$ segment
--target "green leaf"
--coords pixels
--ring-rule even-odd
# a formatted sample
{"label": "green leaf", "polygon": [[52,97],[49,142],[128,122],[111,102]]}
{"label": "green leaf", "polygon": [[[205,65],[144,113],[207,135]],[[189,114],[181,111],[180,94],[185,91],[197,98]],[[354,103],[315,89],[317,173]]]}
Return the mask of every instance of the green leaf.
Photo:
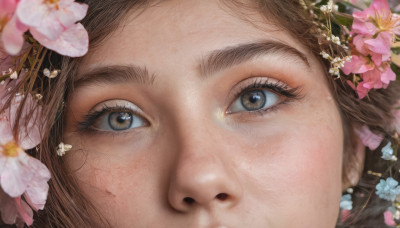
{"label": "green leaf", "polygon": [[345,12],[346,8],[346,5],[342,4],[344,3],[339,2],[335,4],[338,6],[338,11],[341,12]]}
{"label": "green leaf", "polygon": [[400,47],[394,47],[392,49],[391,47],[391,51],[396,55],[399,55],[400,53]]}
{"label": "green leaf", "polygon": [[393,63],[390,64],[391,68],[396,75],[396,80],[400,80],[400,67]]}
{"label": "green leaf", "polygon": [[35,64],[35,57],[31,56],[29,56],[28,59],[30,66],[34,66]]}
{"label": "green leaf", "polygon": [[314,5],[319,8],[319,7],[323,5],[327,5],[329,0],[322,0],[322,1]]}
{"label": "green leaf", "polygon": [[341,15],[335,14],[334,16],[338,24],[339,23],[341,25],[347,26],[351,26],[353,23],[353,18],[349,17],[346,17]]}

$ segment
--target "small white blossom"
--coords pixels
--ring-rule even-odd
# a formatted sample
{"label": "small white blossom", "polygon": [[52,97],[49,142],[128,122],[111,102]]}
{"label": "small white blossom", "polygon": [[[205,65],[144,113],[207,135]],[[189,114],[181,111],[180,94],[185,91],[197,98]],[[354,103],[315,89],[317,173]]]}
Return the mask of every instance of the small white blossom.
{"label": "small white blossom", "polygon": [[348,62],[350,62],[352,60],[352,56],[347,56],[343,58],[345,59],[344,60]]}
{"label": "small white blossom", "polygon": [[50,77],[50,70],[47,68],[46,67],[43,71],[43,73],[46,77]]}
{"label": "small white blossom", "polygon": [[325,59],[329,59],[330,55],[324,51],[323,51],[320,53],[323,58]]}
{"label": "small white blossom", "polygon": [[324,5],[320,7],[320,10],[324,13],[328,13],[328,6],[326,5]]}
{"label": "small white blossom", "polygon": [[341,42],[339,37],[332,35],[331,39],[332,37],[332,42],[338,45],[341,45]]}
{"label": "small white blossom", "polygon": [[332,12],[334,7],[335,10],[337,10],[337,6],[335,6],[333,5],[333,1],[331,0],[329,0],[327,4],[328,5],[324,5],[320,7],[320,9],[323,13],[327,14]]}
{"label": "small white blossom", "polygon": [[334,5],[334,11],[339,11],[339,6],[338,5]]}
{"label": "small white blossom", "polygon": [[58,146],[57,152],[58,156],[62,156],[65,155],[66,152],[72,149],[72,145],[66,144],[65,145],[62,141]]}
{"label": "small white blossom", "polygon": [[347,193],[352,194],[354,192],[353,188],[348,188],[346,191]]}
{"label": "small white blossom", "polygon": [[330,68],[329,72],[332,76],[333,75],[339,76],[340,75],[339,68],[335,67],[331,68]]}
{"label": "small white blossom", "polygon": [[18,75],[16,71],[15,71],[10,75],[10,79],[17,79],[18,77]]}
{"label": "small white blossom", "polygon": [[46,67],[43,71],[43,73],[46,77],[50,78],[54,78],[59,74],[59,70],[55,70],[51,71],[47,68]]}
{"label": "small white blossom", "polygon": [[39,100],[41,100],[43,97],[44,96],[40,94],[36,94],[35,97]]}

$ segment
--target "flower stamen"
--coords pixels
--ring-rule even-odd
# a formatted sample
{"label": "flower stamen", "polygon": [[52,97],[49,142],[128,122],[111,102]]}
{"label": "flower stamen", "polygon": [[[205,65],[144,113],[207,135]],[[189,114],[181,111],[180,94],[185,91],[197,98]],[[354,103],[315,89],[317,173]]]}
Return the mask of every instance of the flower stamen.
{"label": "flower stamen", "polygon": [[18,156],[19,151],[22,150],[15,142],[8,142],[10,143],[6,143],[3,147],[3,155],[5,155],[7,157],[14,157]]}

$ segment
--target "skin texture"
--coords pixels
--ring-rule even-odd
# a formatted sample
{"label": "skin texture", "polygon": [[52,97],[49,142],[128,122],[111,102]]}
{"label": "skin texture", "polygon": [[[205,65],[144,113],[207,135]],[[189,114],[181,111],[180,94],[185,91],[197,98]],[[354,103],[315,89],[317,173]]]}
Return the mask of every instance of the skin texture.
{"label": "skin texture", "polygon": [[[323,227],[334,227],[338,216],[342,184],[343,129],[339,112],[328,88],[322,68],[312,54],[284,31],[280,31],[253,13],[257,25],[248,22],[217,1],[206,0],[198,1],[194,0],[182,1],[171,0],[163,2],[138,14],[134,13],[97,50],[91,50],[83,60],[77,78],[100,67],[120,65],[125,66],[133,65],[145,68],[153,78],[152,83],[138,83],[131,80],[116,80],[112,83],[94,82],[78,84],[68,101],[68,106],[64,142],[74,146],[64,158],[78,180],[83,190],[114,227]],[[214,51],[249,43],[266,41],[279,42],[295,48],[307,58],[308,64],[295,55],[280,51],[258,56],[247,61],[212,72],[201,72],[201,61]],[[253,112],[232,108],[232,103],[239,98],[241,89],[256,81],[282,82],[290,88],[298,88],[298,99],[291,99],[272,91],[279,99],[265,111]],[[102,130],[92,126],[85,130],[77,127],[89,113],[99,110],[104,103],[109,107],[118,104],[124,107],[138,106],[145,123],[139,127],[121,131]]]}

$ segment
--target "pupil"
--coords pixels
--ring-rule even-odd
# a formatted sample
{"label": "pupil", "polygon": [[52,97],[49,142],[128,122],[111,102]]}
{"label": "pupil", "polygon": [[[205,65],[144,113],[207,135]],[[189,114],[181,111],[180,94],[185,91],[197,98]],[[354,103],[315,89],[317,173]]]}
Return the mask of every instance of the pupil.
{"label": "pupil", "polygon": [[258,110],[263,108],[266,102],[266,97],[263,91],[257,90],[255,90],[242,95],[241,100],[241,102],[244,108],[249,111],[253,111]]}
{"label": "pupil", "polygon": [[130,128],[132,124],[133,120],[132,115],[131,113],[123,112],[114,112],[109,115],[109,123],[110,127],[114,130],[125,130]]}

